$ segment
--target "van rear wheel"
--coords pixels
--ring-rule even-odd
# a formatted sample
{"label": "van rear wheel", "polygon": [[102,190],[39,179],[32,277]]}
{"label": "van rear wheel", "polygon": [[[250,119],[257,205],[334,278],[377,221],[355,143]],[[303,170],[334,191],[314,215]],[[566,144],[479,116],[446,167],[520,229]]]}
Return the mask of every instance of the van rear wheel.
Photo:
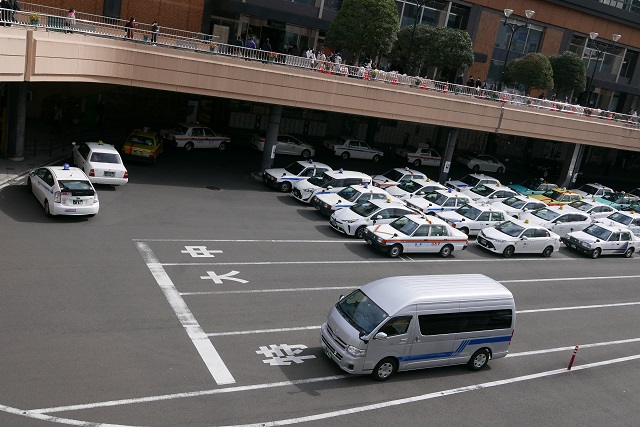
{"label": "van rear wheel", "polygon": [[373,378],[378,381],[384,381],[388,379],[396,372],[397,368],[397,362],[392,358],[385,358],[380,361],[375,367],[372,373]]}
{"label": "van rear wheel", "polygon": [[468,360],[467,366],[470,370],[475,371],[480,370],[486,366],[490,357],[489,351],[484,348],[475,352],[469,361]]}

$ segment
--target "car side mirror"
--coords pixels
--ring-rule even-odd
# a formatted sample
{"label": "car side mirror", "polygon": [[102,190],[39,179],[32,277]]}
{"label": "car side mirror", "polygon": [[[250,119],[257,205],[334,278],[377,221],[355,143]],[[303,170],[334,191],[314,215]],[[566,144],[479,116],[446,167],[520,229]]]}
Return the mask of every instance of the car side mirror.
{"label": "car side mirror", "polygon": [[382,219],[382,215],[378,215],[374,218],[377,220]]}
{"label": "car side mirror", "polygon": [[329,190],[333,189],[333,186],[329,186],[325,188],[327,188],[327,190]]}
{"label": "car side mirror", "polygon": [[342,293],[339,297],[338,301],[341,301],[344,297],[344,296]]}
{"label": "car side mirror", "polygon": [[524,236],[523,237],[522,235],[521,240],[525,241],[523,240],[528,240],[528,237]]}
{"label": "car side mirror", "polygon": [[381,340],[383,341],[387,339],[388,337],[386,333],[382,332],[379,332],[372,338],[376,340]]}

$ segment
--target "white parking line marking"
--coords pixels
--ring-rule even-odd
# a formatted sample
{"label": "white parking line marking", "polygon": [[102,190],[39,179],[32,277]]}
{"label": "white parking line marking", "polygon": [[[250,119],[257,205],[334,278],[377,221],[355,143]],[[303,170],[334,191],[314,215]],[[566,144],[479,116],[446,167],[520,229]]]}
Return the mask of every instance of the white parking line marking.
{"label": "white parking line marking", "polygon": [[[568,346],[566,347],[560,347],[541,350],[526,351],[522,352],[513,353],[509,353],[506,357],[515,357],[535,355],[556,352],[566,351],[570,351],[574,350],[575,346]],[[594,348],[604,346],[623,344],[633,343],[640,342],[640,338],[632,338],[634,339],[618,340],[605,342],[586,344],[580,344],[580,349],[589,348]]]}
{"label": "white parking line marking", "polygon": [[[28,410],[29,411],[15,410],[14,414],[35,418],[43,419],[43,414],[128,405],[195,397],[257,390],[346,379],[355,377],[348,375],[331,376],[307,379],[250,385],[171,394],[90,403]],[[424,395],[350,409],[338,412],[345,415],[370,409],[378,409],[384,407],[379,405],[392,406],[456,393],[450,392],[455,390],[469,391],[501,385],[558,374],[574,372],[581,370],[607,365],[640,359],[640,355],[631,356],[607,360],[584,365],[574,366],[571,372],[565,368],[502,380],[432,393]],[[334,412],[324,414],[318,414],[310,417],[320,417],[327,418],[339,415]],[[251,424],[246,426],[257,426],[282,425],[265,422],[266,423]],[[297,422],[312,421],[307,417],[299,418]],[[74,424],[79,425],[104,426],[101,424]],[[0,405],[0,410],[7,408],[12,410],[16,409]],[[326,414],[337,414],[330,416]]]}
{"label": "white parking line marking", "polygon": [[[260,265],[311,265],[315,264],[319,265],[332,264],[378,264],[401,263],[453,263],[462,262],[466,263],[479,262],[487,263],[488,262],[513,262],[513,259],[500,258],[492,259],[443,259],[433,259],[415,260],[409,261],[405,259],[373,260],[338,260],[316,261],[276,261],[240,262],[201,263],[161,263],[162,266],[209,266]],[[555,258],[553,259],[545,259],[544,263],[551,262],[586,261],[586,259],[568,258]],[[515,262],[527,262],[532,261],[539,262],[541,259],[533,258],[522,258]]]}
{"label": "white parking line marking", "polygon": [[548,278],[526,279],[509,280],[505,280],[499,281],[502,283],[516,283],[539,282],[546,282],[562,280],[564,281],[579,280],[606,280],[629,279],[633,279],[640,278],[640,275],[629,275],[627,276],[610,276],[588,277],[570,277],[558,279],[559,278]]}
{"label": "white parking line marking", "polygon": [[282,239],[132,239],[133,241],[156,242],[222,242],[243,243],[247,242],[256,243],[359,243],[359,240],[304,240]]}
{"label": "white parking line marking", "polygon": [[251,424],[235,425],[226,427],[262,427],[288,425],[293,424],[320,420],[353,414],[412,403],[473,391],[547,377],[553,376],[609,365],[631,361],[640,359],[640,354],[631,356],[614,359],[582,365],[570,371],[565,368],[516,377],[508,379],[489,382],[446,390],[405,398],[341,410],[322,413],[304,417],[294,418],[272,421],[267,421]]}
{"label": "white parking line marking", "polygon": [[[516,311],[517,314],[524,314],[539,313],[555,311],[564,311],[590,309],[601,308],[607,308],[640,305],[640,302],[629,302],[627,303],[621,303],[603,304],[584,306],[574,306],[523,310]],[[246,335],[255,334],[281,332],[286,332],[302,330],[311,330],[320,329],[322,326],[305,326],[301,327],[279,328],[258,330],[236,331],[213,333],[207,333],[208,337],[219,336]],[[569,349],[573,349],[573,347],[568,347]]]}
{"label": "white parking line marking", "polygon": [[144,260],[155,279],[178,318],[213,377],[218,385],[235,383],[235,380],[227,368],[208,337],[204,332],[186,304],[162,266],[158,262],[150,248],[144,242],[136,242],[136,245]]}

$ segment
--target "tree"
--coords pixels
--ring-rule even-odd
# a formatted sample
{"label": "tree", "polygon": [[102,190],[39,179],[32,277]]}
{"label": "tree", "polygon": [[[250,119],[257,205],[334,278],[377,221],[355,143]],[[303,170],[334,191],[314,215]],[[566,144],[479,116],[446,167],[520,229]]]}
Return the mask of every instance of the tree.
{"label": "tree", "polygon": [[411,41],[412,27],[406,27],[400,30],[389,56],[392,61],[403,64],[414,64],[417,70],[426,67],[437,67],[436,74],[444,68],[458,69],[470,67],[473,62],[473,47],[471,39],[466,31],[443,27],[436,27],[424,25],[418,25],[416,29],[412,44]]}
{"label": "tree", "polygon": [[397,7],[394,0],[345,0],[336,16],[331,23],[325,42],[327,46],[336,49],[345,49],[353,53],[356,61],[364,51],[373,57],[379,53],[388,53],[395,40],[400,26]]}
{"label": "tree", "polygon": [[538,53],[530,53],[509,63],[505,72],[504,79],[505,83],[512,85],[523,85],[525,88],[525,93],[528,95],[531,89],[535,88],[545,90],[553,88],[553,71],[549,60],[544,54]]}
{"label": "tree", "polygon": [[579,55],[573,52],[567,51],[560,54],[551,56],[549,59],[553,72],[554,89],[556,93],[561,93],[573,91],[577,93],[583,92],[586,87],[586,67]]}

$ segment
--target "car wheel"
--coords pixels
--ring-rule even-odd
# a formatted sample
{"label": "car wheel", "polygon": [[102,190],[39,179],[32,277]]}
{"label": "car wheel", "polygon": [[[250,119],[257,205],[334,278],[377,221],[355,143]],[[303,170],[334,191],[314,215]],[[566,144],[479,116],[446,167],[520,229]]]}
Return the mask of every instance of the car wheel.
{"label": "car wheel", "polygon": [[391,247],[388,251],[388,256],[392,258],[395,258],[401,255],[402,251],[402,247],[400,244],[396,244],[392,246]]}
{"label": "car wheel", "polygon": [[469,235],[469,231],[470,232],[468,228],[467,227],[463,227],[458,229],[460,230],[460,231],[467,235]]}
{"label": "car wheel", "polygon": [[225,142],[221,142],[219,145],[218,149],[221,151],[224,151],[226,148],[226,144]]}
{"label": "car wheel", "polygon": [[497,169],[497,173],[500,174],[504,173],[504,168],[500,167]]}
{"label": "car wheel", "polygon": [[479,164],[478,166],[477,164],[473,166],[472,169],[475,173],[479,172],[480,170]]}
{"label": "car wheel", "polygon": [[514,246],[507,246],[503,251],[502,255],[506,258],[508,258],[512,256],[514,254],[515,250]]}
{"label": "car wheel", "polygon": [[631,258],[634,252],[634,248],[628,248],[625,252],[624,254],[625,258]]}
{"label": "car wheel", "polygon": [[283,182],[280,186],[280,191],[286,193],[291,191],[292,187],[291,183],[289,182]]}
{"label": "car wheel", "polygon": [[184,147],[185,151],[189,152],[193,150],[194,148],[194,144],[191,142],[187,142]]}
{"label": "car wheel", "polygon": [[359,239],[361,239],[364,237],[364,233],[366,229],[366,227],[365,226],[361,226],[355,231],[354,236]]}
{"label": "car wheel", "polygon": [[473,371],[477,371],[480,370],[486,366],[490,357],[489,351],[484,348],[475,352],[468,362],[467,365],[468,368]]}
{"label": "car wheel", "polygon": [[50,208],[49,205],[48,200],[45,200],[44,205],[44,210],[45,214],[47,217],[51,216]]}
{"label": "car wheel", "polygon": [[344,160],[345,160],[349,159],[350,155],[348,152],[344,152],[341,154],[341,158]]}
{"label": "car wheel", "polygon": [[592,259],[595,259],[599,257],[601,253],[601,249],[599,248],[597,248],[593,250],[590,255]]}
{"label": "car wheel", "polygon": [[307,159],[311,156],[310,150],[306,149],[304,150],[303,150],[301,154],[302,158]]}
{"label": "car wheel", "polygon": [[374,369],[372,373],[373,378],[378,381],[383,381],[387,380],[396,372],[397,368],[397,362],[392,358],[386,358],[378,362]]}
{"label": "car wheel", "polygon": [[413,161],[413,166],[415,167],[419,167],[421,164],[421,160],[419,159],[417,159]]}
{"label": "car wheel", "polygon": [[548,257],[552,254],[554,250],[553,246],[547,246],[542,253],[543,258],[544,257]]}
{"label": "car wheel", "polygon": [[374,163],[378,163],[380,160],[380,156],[378,155],[374,155],[372,159],[372,160]]}
{"label": "car wheel", "polygon": [[450,256],[453,250],[453,247],[450,245],[445,245],[440,251],[439,253],[442,258],[446,258]]}

